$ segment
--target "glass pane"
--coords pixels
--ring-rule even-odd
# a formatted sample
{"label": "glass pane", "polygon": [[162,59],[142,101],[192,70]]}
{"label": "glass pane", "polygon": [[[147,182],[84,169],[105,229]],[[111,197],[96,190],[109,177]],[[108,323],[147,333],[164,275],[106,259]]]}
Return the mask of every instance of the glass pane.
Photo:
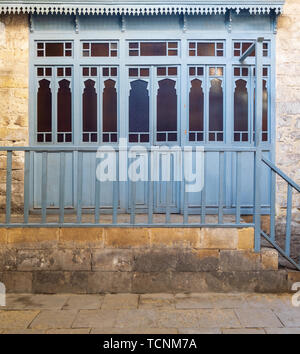
{"label": "glass pane", "polygon": [[116,82],[110,79],[104,82],[105,88],[104,86],[103,95],[103,132],[117,132],[117,96],[116,87],[115,89]]}
{"label": "glass pane", "polygon": [[109,43],[91,43],[91,56],[96,57],[108,57],[109,55]]}
{"label": "glass pane", "polygon": [[[211,81],[211,85],[209,93],[209,130],[212,131],[223,131],[223,94],[222,81],[219,79],[212,79]],[[212,141],[216,139],[210,137],[209,141]]]}
{"label": "glass pane", "polygon": [[95,81],[91,80],[86,80],[84,83],[85,86],[84,91],[82,97],[82,105],[83,109],[82,113],[83,119],[83,131],[86,132],[97,132],[97,94],[95,88]]}
{"label": "glass pane", "polygon": [[141,42],[140,45],[140,50],[141,56],[166,56],[166,43],[164,42]]}
{"label": "glass pane", "polygon": [[47,57],[58,56],[64,56],[64,44],[62,43],[46,43],[46,55]]}
{"label": "glass pane", "polygon": [[197,43],[197,56],[215,56],[215,43]]}
{"label": "glass pane", "polygon": [[51,132],[52,124],[52,95],[50,87],[50,81],[44,79],[39,81],[39,86],[37,96],[37,128],[38,132]]}
{"label": "glass pane", "polygon": [[203,131],[203,125],[204,103],[204,96],[202,86],[202,81],[197,79],[193,79],[191,83],[192,86],[190,90],[189,99],[189,130],[192,131]]}
{"label": "glass pane", "polygon": [[142,80],[137,80],[130,83],[131,87],[129,99],[129,132],[149,132],[149,100],[148,83]]}
{"label": "glass pane", "polygon": [[157,94],[157,131],[177,131],[177,95],[175,87],[176,82],[172,80],[168,79],[158,81],[159,87]]}
{"label": "glass pane", "polygon": [[[247,82],[244,80],[237,80],[235,84],[236,85],[235,89],[234,98],[234,131],[238,133],[239,132],[248,132],[248,97]],[[238,134],[234,136],[234,141],[244,141]]]}
{"label": "glass pane", "polygon": [[64,79],[64,80],[59,81],[59,87],[57,95],[57,131],[60,132],[70,132],[72,129],[72,121],[71,102],[71,98],[70,81]]}

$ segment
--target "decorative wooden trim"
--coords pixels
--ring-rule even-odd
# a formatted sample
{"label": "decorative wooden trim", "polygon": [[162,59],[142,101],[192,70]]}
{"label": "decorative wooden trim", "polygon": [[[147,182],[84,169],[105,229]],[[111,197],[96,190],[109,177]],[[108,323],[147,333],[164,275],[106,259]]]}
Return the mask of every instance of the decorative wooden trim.
{"label": "decorative wooden trim", "polygon": [[226,14],[226,11],[233,10],[238,14],[243,10],[248,10],[250,14],[256,15],[265,14],[270,14],[273,10],[277,16],[282,12],[285,0],[200,0],[196,1],[192,0],[179,1],[174,4],[174,1],[166,0],[162,2],[155,0],[150,1],[146,0],[140,1],[138,5],[136,1],[131,0],[114,2],[114,4],[107,2],[107,0],[73,1],[67,0],[63,2],[54,1],[50,2],[45,0],[35,1],[10,1],[2,2],[0,9],[0,13],[9,14],[30,13],[39,14],[74,14],[85,15],[89,14],[108,15],[156,15],[161,14],[165,15],[174,14],[185,14],[192,15],[199,14],[203,15],[218,14]]}

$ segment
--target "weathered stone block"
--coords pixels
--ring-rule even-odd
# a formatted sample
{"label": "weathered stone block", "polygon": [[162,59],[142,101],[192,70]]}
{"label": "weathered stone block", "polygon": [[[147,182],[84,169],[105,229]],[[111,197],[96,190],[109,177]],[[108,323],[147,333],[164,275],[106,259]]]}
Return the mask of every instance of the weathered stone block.
{"label": "weathered stone block", "polygon": [[177,247],[181,248],[192,247],[197,247],[199,243],[200,233],[200,228],[151,228],[150,231],[151,243],[151,247]]}
{"label": "weathered stone block", "polygon": [[86,293],[88,286],[88,272],[73,272],[51,271],[41,271],[39,272],[27,273],[29,274],[33,274],[32,287],[33,293]]}
{"label": "weathered stone block", "polygon": [[238,230],[235,228],[203,228],[201,231],[200,244],[200,248],[211,249],[237,249],[238,243]]}
{"label": "weathered stone block", "polygon": [[7,246],[20,249],[47,248],[51,247],[56,246],[58,242],[59,232],[59,228],[11,228],[7,230]]}
{"label": "weathered stone block", "polygon": [[267,248],[262,248],[261,251],[261,260],[262,268],[266,270],[277,270],[278,268],[278,253],[275,249]]}
{"label": "weathered stone block", "polygon": [[193,250],[177,250],[177,256],[176,271],[181,272],[190,272],[209,271],[213,271],[218,270],[219,266],[219,250],[198,250],[193,249]]}
{"label": "weathered stone block", "polygon": [[249,250],[253,250],[254,248],[254,228],[246,228],[242,229],[239,229],[238,232],[238,249]]}
{"label": "weathered stone block", "polygon": [[172,288],[171,273],[169,272],[158,272],[144,273],[134,272],[132,280],[132,293],[151,293],[168,292],[172,292]]}
{"label": "weathered stone block", "polygon": [[55,249],[33,250],[19,250],[17,258],[17,266],[18,270],[23,271],[35,271],[43,270],[47,271],[52,270],[73,271],[78,270],[78,271],[91,270],[91,253],[89,250],[77,249]]}
{"label": "weathered stone block", "polygon": [[27,272],[8,271],[10,272],[6,272],[0,273],[0,282],[4,283],[6,287],[6,290],[9,294],[9,292],[14,293],[31,293],[32,291],[32,281],[33,277],[32,273],[28,272]]}
{"label": "weathered stone block", "polygon": [[64,248],[68,247],[73,248],[73,247],[80,248],[92,247],[95,248],[103,248],[104,244],[104,228],[79,228],[73,227],[75,228],[61,228],[59,234],[59,246]]}
{"label": "weathered stone block", "polygon": [[168,292],[182,293],[199,292],[205,292],[209,291],[205,277],[206,272],[175,272],[171,274],[171,287]]}
{"label": "weathered stone block", "polygon": [[260,254],[248,251],[234,250],[220,250],[220,270],[225,272],[238,271],[236,272],[251,271],[255,271],[261,269],[260,262]]}
{"label": "weathered stone block", "polygon": [[92,271],[121,271],[125,272],[132,271],[133,265],[133,254],[132,250],[128,249],[93,249],[92,252]]}
{"label": "weathered stone block", "polygon": [[163,249],[138,250],[134,251],[134,261],[133,270],[136,272],[146,273],[149,272],[165,272],[175,270],[176,266],[177,258],[177,254],[176,250],[163,248]]}
{"label": "weathered stone block", "polygon": [[0,248],[0,271],[7,271],[16,270],[17,268],[17,254],[16,250],[5,247],[1,247],[3,248]]}
{"label": "weathered stone block", "polygon": [[150,246],[149,229],[147,228],[106,228],[104,232],[105,246],[107,248],[144,248]]}
{"label": "weathered stone block", "polygon": [[88,275],[88,281],[87,292],[90,293],[128,293],[132,292],[132,272],[90,272]]}

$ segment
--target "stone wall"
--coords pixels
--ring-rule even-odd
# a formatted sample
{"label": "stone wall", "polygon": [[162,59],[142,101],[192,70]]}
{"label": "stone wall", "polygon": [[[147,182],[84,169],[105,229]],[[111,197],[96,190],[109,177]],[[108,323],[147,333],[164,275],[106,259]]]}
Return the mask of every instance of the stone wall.
{"label": "stone wall", "polygon": [[241,229],[155,228],[87,228],[83,229],[77,228],[20,228],[20,229],[0,229],[0,281],[4,283],[9,292],[57,293],[63,292],[72,293],[119,293],[196,292],[226,292],[237,291],[282,292],[288,291],[288,273],[284,270],[278,270],[278,253],[271,249],[263,249],[261,253],[254,253],[254,228]]}
{"label": "stone wall", "polygon": [[[276,146],[276,158],[278,167],[282,170],[300,185],[300,4],[299,0],[287,0],[284,9],[284,14],[278,18],[278,25],[276,57],[277,63],[277,80],[276,101],[277,116],[276,133],[277,137]],[[282,214],[286,206],[286,183],[283,183],[281,179],[278,179],[277,190],[277,211],[278,215]],[[300,206],[300,196],[295,194],[293,205],[296,213],[298,207],[298,215]]]}
{"label": "stone wall", "polygon": [[[24,145],[28,145],[28,69],[29,65],[28,58],[29,37],[28,22],[28,16],[24,15],[0,15],[0,100],[1,104],[0,117],[0,146]],[[13,164],[12,207],[15,209],[23,204],[23,153],[14,153],[13,160]],[[5,177],[6,158],[4,154],[0,154],[0,207],[5,206]]]}

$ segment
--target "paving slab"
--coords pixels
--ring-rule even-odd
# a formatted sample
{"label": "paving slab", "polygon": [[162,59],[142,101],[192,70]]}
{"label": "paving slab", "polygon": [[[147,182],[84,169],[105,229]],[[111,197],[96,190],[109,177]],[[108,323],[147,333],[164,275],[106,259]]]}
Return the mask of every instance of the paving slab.
{"label": "paving slab", "polygon": [[198,315],[199,321],[198,327],[203,328],[207,327],[218,328],[222,327],[237,328],[241,327],[240,323],[233,309],[214,309],[212,310],[206,309],[199,310],[201,309],[197,310],[196,309]]}
{"label": "paving slab", "polygon": [[44,310],[39,313],[39,314],[34,320],[31,325],[30,328],[37,329],[49,329],[54,328],[58,329],[63,328],[71,328],[73,322],[76,316],[77,312],[76,310],[55,311],[53,310]]}
{"label": "paving slab", "polygon": [[215,293],[211,298],[212,300],[213,308],[226,309],[231,309],[247,307],[248,305],[244,294],[221,294]]}
{"label": "paving slab", "polygon": [[121,309],[137,309],[138,305],[139,297],[139,295],[135,294],[106,294],[104,297],[102,304],[101,309],[105,310],[112,309],[116,309],[114,310]]}
{"label": "paving slab", "polygon": [[227,329],[223,329],[222,332],[224,334],[265,334],[265,333],[264,329],[260,328],[238,328],[234,329],[231,328]]}
{"label": "paving slab", "polygon": [[24,329],[28,327],[34,319],[39,313],[39,311],[35,311],[27,310],[29,311],[21,310],[20,311],[16,310],[7,311],[5,310],[0,310],[0,328],[3,329]]}
{"label": "paving slab", "polygon": [[154,328],[152,327],[172,328],[177,326],[170,326],[158,325],[157,318],[158,320],[158,315],[159,311],[156,309],[139,309],[135,310],[119,310],[116,321],[115,327],[124,328]]}
{"label": "paving slab", "polygon": [[69,296],[68,295],[52,294],[51,295],[37,294],[31,295],[33,294],[25,294],[27,295],[20,296],[18,299],[19,302],[24,304],[26,309],[50,310],[58,310],[62,309],[62,308],[66,302]]}
{"label": "paving slab", "polygon": [[[294,309],[284,310],[274,310],[274,312],[276,315],[280,320],[283,323],[284,327],[300,327],[300,309],[297,307],[292,308]],[[277,326],[272,326],[275,327]]]}
{"label": "paving slab", "polygon": [[249,328],[261,328],[265,327],[268,328],[279,327],[277,328],[283,327],[282,323],[280,322],[274,313],[270,309],[266,309],[260,308],[255,311],[253,308],[242,308],[238,309],[235,309],[238,318],[241,323],[242,327]]}
{"label": "paving slab", "polygon": [[2,334],[21,334],[19,335],[28,334],[32,334],[30,335],[37,334],[46,334],[46,330],[27,329],[26,329],[9,329],[5,330],[4,330]]}
{"label": "paving slab", "polygon": [[176,294],[175,297],[175,305],[176,309],[195,309],[208,308],[213,309],[213,294],[200,294],[193,293],[189,294]]}
{"label": "paving slab", "polygon": [[245,297],[247,303],[249,307],[254,308],[261,308],[266,309],[264,308],[275,309],[281,309],[285,310],[293,308],[292,303],[292,294],[247,294]]}
{"label": "paving slab", "polygon": [[221,329],[219,328],[179,328],[178,331],[179,334],[221,334]]}
{"label": "paving slab", "polygon": [[1,307],[1,310],[20,310],[25,309],[26,305],[23,300],[24,296],[28,296],[28,294],[6,294],[6,305],[5,307]]}
{"label": "paving slab", "polygon": [[154,308],[166,309],[175,308],[175,298],[173,294],[169,294],[160,293],[156,294],[144,294],[140,295],[140,297],[138,307],[139,309]]}
{"label": "paving slab", "polygon": [[90,328],[80,328],[78,329],[76,328],[72,329],[68,328],[66,329],[51,329],[46,331],[46,334],[89,334],[91,330]]}
{"label": "paving slab", "polygon": [[99,328],[96,328],[92,329],[91,334],[178,334],[178,330],[175,328],[103,328],[97,329]]}
{"label": "paving slab", "polygon": [[99,328],[114,327],[118,313],[118,310],[81,310],[78,312],[72,327],[75,328]]}
{"label": "paving slab", "polygon": [[284,327],[286,328],[266,328],[265,330],[267,334],[300,334],[300,327],[296,328],[288,328]]}
{"label": "paving slab", "polygon": [[104,298],[104,295],[95,295],[85,294],[83,295],[70,295],[63,307],[63,310],[69,310],[67,309],[75,310],[79,310],[88,309],[86,310],[100,309],[102,303]]}

